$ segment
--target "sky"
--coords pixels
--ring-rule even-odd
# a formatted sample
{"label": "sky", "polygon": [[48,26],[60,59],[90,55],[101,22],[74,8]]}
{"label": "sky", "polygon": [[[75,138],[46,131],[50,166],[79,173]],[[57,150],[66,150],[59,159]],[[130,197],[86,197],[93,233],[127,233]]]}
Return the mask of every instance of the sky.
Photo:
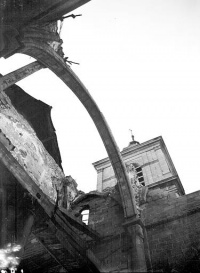
{"label": "sky", "polygon": [[[72,61],[79,63],[81,65],[71,65],[74,71],[88,89],[106,118],[121,151],[131,140],[129,129],[132,129],[135,139],[141,143],[162,135],[164,140],[186,192],[187,193],[200,190],[199,172],[200,168],[200,131],[199,127],[200,113],[199,95],[200,85],[200,2],[196,0],[93,0],[72,12],[83,16],[65,19],[61,32],[64,54]],[[70,90],[49,69],[43,69],[18,83],[25,91],[37,99],[41,100],[53,107],[52,112],[52,117],[57,136],[62,158],[62,162],[65,175],[70,175],[77,181],[79,189],[87,192],[96,189],[97,175],[92,163],[107,156],[105,149],[96,128],[84,107]],[[5,74],[33,61],[30,57],[21,54],[17,54],[7,59],[0,59],[0,73]]]}

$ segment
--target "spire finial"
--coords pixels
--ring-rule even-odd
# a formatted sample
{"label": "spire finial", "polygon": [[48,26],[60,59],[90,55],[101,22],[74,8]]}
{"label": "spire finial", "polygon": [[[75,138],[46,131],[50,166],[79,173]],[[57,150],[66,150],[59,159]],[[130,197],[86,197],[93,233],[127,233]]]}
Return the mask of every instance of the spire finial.
{"label": "spire finial", "polygon": [[129,144],[129,145],[133,145],[140,144],[139,142],[135,141],[134,136],[132,130],[133,129],[129,129],[129,132],[130,130],[132,140]]}
{"label": "spire finial", "polygon": [[129,130],[131,134],[132,141],[134,141],[134,136],[132,132],[132,129],[129,129]]}

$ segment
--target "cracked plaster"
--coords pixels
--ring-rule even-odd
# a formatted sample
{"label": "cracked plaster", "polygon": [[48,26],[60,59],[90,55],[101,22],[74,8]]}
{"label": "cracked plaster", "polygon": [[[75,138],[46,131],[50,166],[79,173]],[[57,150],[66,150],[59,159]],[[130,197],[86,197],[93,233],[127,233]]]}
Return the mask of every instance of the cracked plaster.
{"label": "cracked plaster", "polygon": [[43,145],[37,137],[35,132],[23,116],[18,113],[11,103],[11,102],[7,95],[3,91],[0,94],[0,140],[5,147],[10,151],[13,156],[45,194],[50,198],[53,203],[55,203],[57,199],[60,200],[62,192],[63,182],[65,179],[65,175],[59,167],[54,160],[47,152]]}

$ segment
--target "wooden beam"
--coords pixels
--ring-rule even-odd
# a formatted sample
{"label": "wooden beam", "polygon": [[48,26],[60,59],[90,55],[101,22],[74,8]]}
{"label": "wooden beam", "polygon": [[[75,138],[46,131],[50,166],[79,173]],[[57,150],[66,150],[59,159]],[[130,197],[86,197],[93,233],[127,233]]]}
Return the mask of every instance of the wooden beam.
{"label": "wooden beam", "polygon": [[94,239],[98,239],[100,238],[98,234],[94,231],[90,230],[85,224],[78,222],[71,214],[66,211],[61,212],[59,208],[58,207],[55,211],[55,206],[50,200],[35,183],[32,179],[27,173],[24,169],[12,155],[5,147],[0,141],[0,159],[2,162],[8,169],[16,178],[23,187],[24,188],[36,199],[43,208],[49,217],[51,218],[53,217],[61,226],[64,225],[71,225],[89,236]]}
{"label": "wooden beam", "polygon": [[8,74],[1,77],[0,80],[0,90],[2,91],[18,82],[19,81],[27,77],[43,68],[44,68],[44,66],[38,62],[36,61],[34,62],[33,62]]}
{"label": "wooden beam", "polygon": [[[2,162],[8,169],[16,178],[24,188],[28,190],[37,200],[51,219],[50,220],[51,225],[55,227],[55,235],[59,240],[64,247],[70,246],[73,248],[73,252],[80,256],[81,260],[86,262],[88,265],[88,270],[90,267],[93,271],[90,272],[100,272],[97,268],[90,260],[87,256],[86,251],[86,244],[82,241],[80,237],[71,224],[75,223],[75,220],[71,218],[71,222],[68,222],[63,213],[58,209],[55,212],[55,205],[51,203],[47,197],[35,183],[17,161],[11,154],[4,146],[0,141],[0,159]],[[84,228],[80,223],[76,222],[76,228],[81,228],[81,232],[87,229],[87,227]],[[70,217],[68,214],[68,220]],[[72,237],[69,236],[72,235]]]}
{"label": "wooden beam", "polygon": [[1,228],[1,238],[0,243],[1,241],[1,247],[5,245],[6,244],[7,236],[7,218],[6,220],[7,214],[7,199],[6,195],[7,195],[5,187],[3,186],[3,182],[4,181],[0,180],[0,186],[1,184],[0,191],[0,197],[1,213],[1,222],[0,220]]}
{"label": "wooden beam", "polygon": [[101,238],[99,233],[87,226],[83,223],[76,220],[76,218],[65,210],[61,209],[63,208],[58,208],[60,209],[55,212],[55,217],[57,221],[61,223],[64,222],[69,224],[85,234],[91,238],[95,240],[100,240]]}
{"label": "wooden beam", "polygon": [[16,178],[25,189],[34,197],[35,197],[40,204],[44,209],[50,218],[51,217],[53,213],[55,204],[51,203],[49,199],[35,183],[18,162],[5,147],[0,141],[0,159],[2,162],[8,169]]}
{"label": "wooden beam", "polygon": [[52,251],[44,242],[39,236],[34,233],[34,235],[39,242],[45,249],[50,255],[60,266],[64,268],[66,272],[69,272],[60,259],[56,257]]}
{"label": "wooden beam", "polygon": [[24,255],[25,248],[27,241],[32,229],[34,223],[34,219],[33,215],[30,215],[27,220],[23,231],[23,237],[21,243],[20,241],[20,245],[22,246],[22,248],[20,251],[20,255],[19,253],[20,259],[23,259],[23,255]]}
{"label": "wooden beam", "polygon": [[55,211],[55,206],[50,200],[35,183],[32,179],[18,162],[5,147],[0,141],[0,159],[2,162],[8,169],[16,178],[25,189],[38,201],[48,215],[50,217],[54,216],[54,217],[58,222],[61,226],[64,225],[71,225],[89,236],[94,239],[98,239],[100,238],[98,233],[90,229],[83,223],[77,221],[73,215],[71,215],[66,211],[61,212],[59,208]]}

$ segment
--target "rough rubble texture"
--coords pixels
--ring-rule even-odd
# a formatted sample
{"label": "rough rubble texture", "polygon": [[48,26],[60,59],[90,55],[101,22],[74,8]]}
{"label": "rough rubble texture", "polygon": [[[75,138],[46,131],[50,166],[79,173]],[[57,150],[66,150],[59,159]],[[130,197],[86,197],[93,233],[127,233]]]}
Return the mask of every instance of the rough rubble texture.
{"label": "rough rubble texture", "polygon": [[62,182],[65,178],[65,177],[62,171],[55,162],[53,158],[48,154],[43,145],[37,137],[34,131],[26,120],[16,110],[12,105],[10,100],[4,92],[0,92],[0,140],[8,150],[10,150],[13,156],[19,163],[27,172],[33,180],[40,188],[51,200],[51,201],[56,202],[59,194],[62,190]]}

